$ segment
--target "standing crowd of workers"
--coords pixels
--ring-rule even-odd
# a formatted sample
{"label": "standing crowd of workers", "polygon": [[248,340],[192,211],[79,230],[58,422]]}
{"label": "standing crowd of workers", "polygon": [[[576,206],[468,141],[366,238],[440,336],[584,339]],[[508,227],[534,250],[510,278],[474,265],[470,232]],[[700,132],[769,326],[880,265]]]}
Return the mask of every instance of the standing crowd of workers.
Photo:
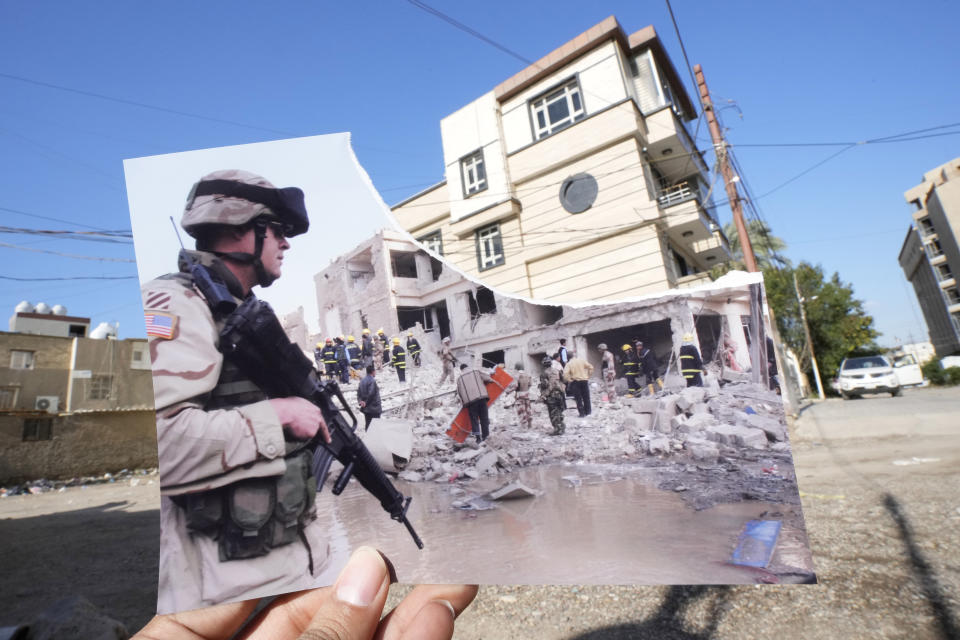
{"label": "standing crowd of workers", "polygon": [[361,341],[358,345],[354,335],[327,337],[323,343],[318,342],[314,350],[314,357],[318,370],[329,379],[337,381],[342,384],[349,384],[352,378],[360,379],[364,377],[362,372],[372,367],[377,371],[381,371],[384,366],[389,366],[396,370],[399,382],[405,382],[408,355],[414,366],[419,367],[421,363],[421,347],[411,330],[407,332],[405,347],[401,345],[401,337],[388,338],[381,327],[374,336],[368,328],[363,328],[361,336]]}

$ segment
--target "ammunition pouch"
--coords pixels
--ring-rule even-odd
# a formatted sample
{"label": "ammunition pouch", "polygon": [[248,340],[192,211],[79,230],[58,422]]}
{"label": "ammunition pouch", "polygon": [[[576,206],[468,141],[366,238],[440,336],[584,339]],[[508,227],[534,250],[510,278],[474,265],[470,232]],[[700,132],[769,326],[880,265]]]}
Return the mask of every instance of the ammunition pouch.
{"label": "ammunition pouch", "polygon": [[258,557],[269,553],[270,549],[291,543],[299,538],[303,526],[313,518],[317,480],[311,476],[311,451],[301,449],[286,459],[286,470],[283,475],[260,478],[248,478],[215,490],[179,496],[173,500],[185,511],[187,528],[192,532],[210,536],[219,541],[219,561],[225,561]]}

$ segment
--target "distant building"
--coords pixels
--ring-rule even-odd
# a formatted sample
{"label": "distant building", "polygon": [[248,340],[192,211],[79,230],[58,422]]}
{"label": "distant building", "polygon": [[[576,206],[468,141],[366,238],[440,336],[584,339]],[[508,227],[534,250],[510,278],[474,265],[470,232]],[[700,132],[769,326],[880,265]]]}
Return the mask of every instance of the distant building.
{"label": "distant building", "polygon": [[763,328],[750,328],[750,297],[747,287],[732,287],[686,293],[651,301],[591,306],[578,308],[529,303],[518,298],[500,295],[448,268],[397,232],[385,230],[334,260],[330,266],[315,276],[321,332],[316,341],[344,333],[358,334],[365,326],[375,332],[380,326],[391,337],[411,329],[423,337],[427,354],[439,348],[441,338],[448,337],[461,362],[472,358],[483,366],[524,364],[528,370],[539,370],[540,358],[557,350],[560,338],[568,339],[568,345],[599,368],[601,356],[596,346],[604,341],[617,355],[621,346],[637,337],[656,352],[664,366],[679,348],[683,333],[694,333],[706,361],[721,353],[725,334],[738,367],[746,369],[750,364],[749,344],[754,335],[765,336]]}
{"label": "distant building", "polygon": [[905,200],[916,208],[912,215],[913,223],[907,234],[899,255],[899,262],[907,278],[913,285],[928,328],[929,336],[938,358],[960,353],[960,289],[957,278],[960,273],[960,247],[957,240],[960,229],[960,157],[925,174],[922,182],[904,193]]}
{"label": "distant building", "polygon": [[[64,477],[99,473],[127,468],[156,466],[156,441],[151,368],[147,340],[121,340],[0,332],[0,481]],[[33,320],[29,315],[17,314],[18,319]]]}
{"label": "distant building", "polygon": [[9,331],[17,333],[65,337],[87,337],[90,331],[90,318],[68,316],[66,308],[61,305],[50,306],[42,302],[35,306],[24,300],[16,306],[13,316],[9,319]]}
{"label": "distant building", "polygon": [[697,112],[655,31],[649,26],[628,36],[612,16],[568,42],[440,122],[446,180],[397,204],[391,211],[400,225],[433,251],[494,290],[557,303],[617,299],[710,281],[705,271],[730,258],[727,241],[714,217],[707,167],[687,125]]}

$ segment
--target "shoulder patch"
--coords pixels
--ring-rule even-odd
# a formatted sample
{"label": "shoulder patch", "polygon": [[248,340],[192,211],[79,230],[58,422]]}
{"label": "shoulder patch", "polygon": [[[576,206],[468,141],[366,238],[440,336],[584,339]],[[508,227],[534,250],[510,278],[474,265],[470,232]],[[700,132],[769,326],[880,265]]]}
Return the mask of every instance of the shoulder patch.
{"label": "shoulder patch", "polygon": [[179,318],[179,316],[173,314],[159,311],[151,311],[145,313],[145,322],[147,335],[167,339],[173,339]]}

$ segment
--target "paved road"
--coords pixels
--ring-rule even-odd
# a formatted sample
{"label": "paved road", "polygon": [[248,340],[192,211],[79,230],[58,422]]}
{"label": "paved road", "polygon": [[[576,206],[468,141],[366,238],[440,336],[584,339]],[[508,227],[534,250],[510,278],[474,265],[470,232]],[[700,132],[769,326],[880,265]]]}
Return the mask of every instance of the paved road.
{"label": "paved road", "polygon": [[[798,478],[819,585],[765,585],[738,587],[483,587],[476,603],[463,615],[455,637],[461,640],[526,638],[547,640],[761,638],[909,638],[913,640],[960,637],[960,563],[956,555],[960,542],[960,389],[913,389],[900,398],[874,397],[846,402],[831,400],[805,408],[792,434]],[[20,496],[0,500],[0,626],[25,619],[60,596],[79,592],[135,630],[149,618],[155,604],[157,530],[156,485],[110,485],[37,496]]]}
{"label": "paved road", "polygon": [[960,540],[960,388],[907,390],[902,398],[876,396],[852,401],[830,400],[804,408],[792,434],[796,468],[819,585],[735,587],[682,587],[642,588],[620,587],[483,587],[479,599],[462,620],[455,638],[469,640],[518,637],[557,640],[587,640],[641,638],[705,639],[710,638],[909,638],[913,640],[960,637],[960,563],[957,559]]}

